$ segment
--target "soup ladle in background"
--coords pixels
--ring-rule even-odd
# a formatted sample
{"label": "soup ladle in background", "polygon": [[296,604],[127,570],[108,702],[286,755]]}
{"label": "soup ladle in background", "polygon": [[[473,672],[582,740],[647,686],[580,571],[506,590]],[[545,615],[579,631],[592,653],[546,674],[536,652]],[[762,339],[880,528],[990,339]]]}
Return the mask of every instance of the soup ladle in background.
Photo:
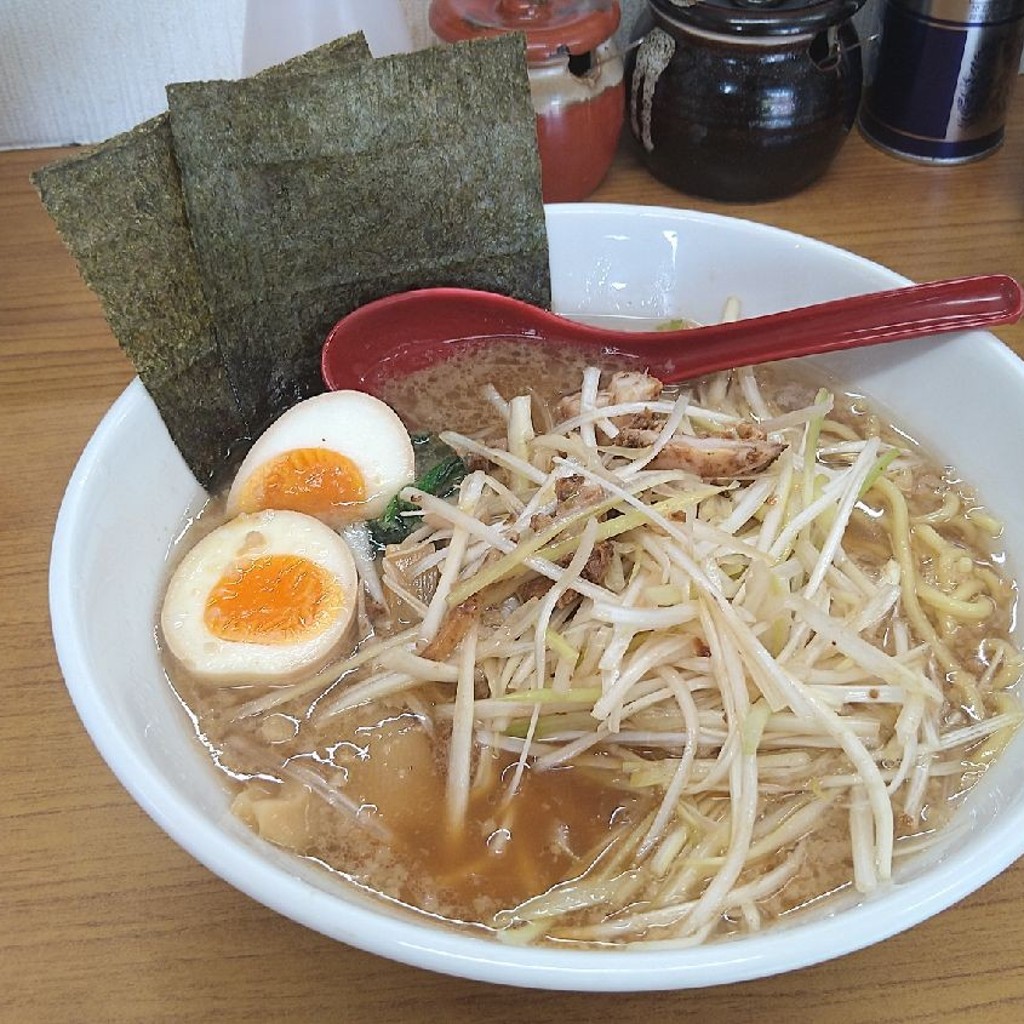
{"label": "soup ladle in background", "polygon": [[718,370],[923,336],[1016,322],[1024,310],[1024,294],[1015,279],[999,274],[927,283],[844,298],[792,310],[731,322],[678,330],[635,332],[590,326],[502,295],[462,288],[432,288],[400,293],[365,304],[339,321],[328,334],[322,350],[322,375],[329,390],[352,388],[376,393],[384,382],[436,364],[469,345],[482,346],[497,338],[545,341],[591,351],[596,355],[626,356],[668,384]]}

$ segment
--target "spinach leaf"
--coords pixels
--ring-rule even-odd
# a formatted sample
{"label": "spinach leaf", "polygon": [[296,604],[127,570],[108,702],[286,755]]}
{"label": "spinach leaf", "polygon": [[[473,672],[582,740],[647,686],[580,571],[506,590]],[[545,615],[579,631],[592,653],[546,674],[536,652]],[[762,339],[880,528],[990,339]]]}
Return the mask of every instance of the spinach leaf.
{"label": "spinach leaf", "polygon": [[[445,497],[453,493],[466,474],[467,469],[462,459],[433,435],[413,435],[413,441],[418,471],[429,462],[429,468],[421,472],[414,483],[415,488],[440,497]],[[381,517],[368,523],[371,536],[379,547],[400,543],[418,526],[419,518],[402,514],[416,511],[418,507],[396,495],[390,502]]]}

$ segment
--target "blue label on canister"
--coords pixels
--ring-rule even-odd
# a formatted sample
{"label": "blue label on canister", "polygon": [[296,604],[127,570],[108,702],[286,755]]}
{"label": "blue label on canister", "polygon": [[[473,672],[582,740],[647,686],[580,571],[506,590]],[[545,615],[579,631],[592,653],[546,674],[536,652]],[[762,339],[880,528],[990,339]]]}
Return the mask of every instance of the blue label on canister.
{"label": "blue label on canister", "polygon": [[864,135],[884,148],[914,159],[936,162],[962,162],[983,156],[1002,142],[1008,100],[1016,78],[1024,44],[1024,0],[886,0],[876,70],[861,110],[860,121]]}

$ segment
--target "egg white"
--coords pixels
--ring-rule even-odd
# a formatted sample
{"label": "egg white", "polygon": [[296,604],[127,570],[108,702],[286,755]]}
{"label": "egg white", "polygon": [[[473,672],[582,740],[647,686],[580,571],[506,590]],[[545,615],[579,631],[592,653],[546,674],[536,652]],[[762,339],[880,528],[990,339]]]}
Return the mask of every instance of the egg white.
{"label": "egg white", "polygon": [[[300,674],[316,672],[337,652],[346,636],[354,616],[359,585],[353,555],[341,536],[316,518],[286,510],[268,510],[250,515],[242,514],[214,530],[193,547],[173,573],[161,608],[161,630],[167,649],[189,672],[209,683],[229,685],[245,682],[288,682]],[[222,638],[210,631],[204,618],[208,596],[222,578],[236,566],[254,558],[273,555],[300,556],[318,565],[341,590],[342,604],[320,631],[287,642],[269,643]]]}
{"label": "egg white", "polygon": [[371,395],[359,391],[343,390],[321,394],[299,403],[284,413],[258,438],[244,460],[230,489],[227,501],[228,516],[256,511],[251,493],[253,481],[272,461],[298,449],[324,448],[344,456],[354,464],[362,477],[365,488],[364,500],[317,510],[301,509],[337,527],[356,521],[372,519],[381,515],[391,498],[414,480],[414,454],[411,439],[402,421],[388,405]]}

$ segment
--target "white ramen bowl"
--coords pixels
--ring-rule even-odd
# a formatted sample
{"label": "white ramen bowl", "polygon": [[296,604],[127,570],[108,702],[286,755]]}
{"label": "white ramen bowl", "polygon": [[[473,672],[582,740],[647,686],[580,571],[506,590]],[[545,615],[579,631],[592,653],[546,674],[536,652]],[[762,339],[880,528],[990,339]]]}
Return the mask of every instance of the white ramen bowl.
{"label": "white ramen bowl", "polygon": [[[375,900],[325,872],[260,840],[228,812],[229,794],[196,740],[164,677],[153,638],[168,550],[204,497],[178,454],[146,392],[135,379],[101,422],[71,478],[59,516],[52,551],[50,598],[56,648],[70,694],[96,746],[126,788],[167,833],[213,872],[270,908],[335,939],[377,954],[436,971],[504,984],[571,990],[648,990],[709,986],[771,975],[819,962],[880,941],[941,911],[985,883],[1024,853],[1024,736],[1019,736],[971,795],[944,839],[924,860],[904,866],[896,882],[867,900],[832,906],[828,913],[750,936],[678,950],[522,948],[441,927]],[[569,313],[717,320],[728,296],[739,296],[747,316],[900,285],[906,280],[871,262],[813,240],[740,220],[682,211],[592,204],[548,208],[548,222],[555,307]],[[1024,475],[1000,471],[1019,464],[1019,439],[1024,436],[1024,363],[988,333],[975,332],[814,358],[823,368],[896,412],[900,423],[963,474],[1006,525],[1005,543],[1018,579],[1024,566]]]}

